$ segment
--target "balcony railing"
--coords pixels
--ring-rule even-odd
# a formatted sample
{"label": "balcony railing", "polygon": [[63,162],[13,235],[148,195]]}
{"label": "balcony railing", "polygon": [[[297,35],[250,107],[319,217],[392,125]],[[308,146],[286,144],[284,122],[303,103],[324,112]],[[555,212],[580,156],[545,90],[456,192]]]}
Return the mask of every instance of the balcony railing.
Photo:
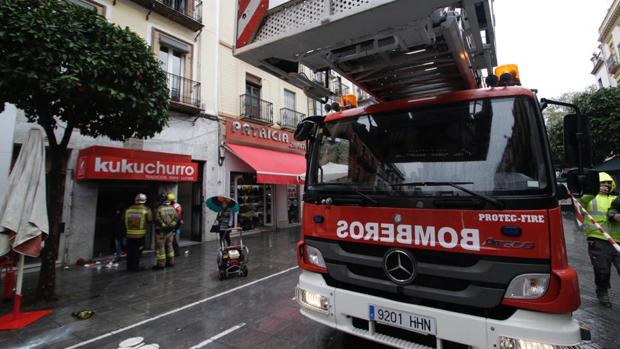
{"label": "balcony railing", "polygon": [[296,129],[297,125],[305,116],[305,114],[296,111],[292,109],[286,108],[281,108],[280,111],[281,122],[280,126],[283,128],[292,129]]}
{"label": "balcony railing", "polygon": [[612,53],[606,60],[606,65],[609,73],[612,74],[616,73],[616,72],[620,66],[620,65],[617,58],[615,54]]}
{"label": "balcony railing", "polygon": [[273,124],[273,107],[272,103],[263,100],[257,97],[245,94],[240,96],[240,116],[243,118],[248,118],[254,121],[269,124]]}
{"label": "balcony railing", "polygon": [[197,0],[132,0],[138,3],[149,9],[147,16],[147,20],[152,10],[177,22],[195,31],[199,30],[203,27],[202,22],[202,0]]}
{"label": "balcony railing", "polygon": [[200,108],[200,83],[180,76],[169,73],[167,73],[167,83],[170,93],[170,98],[171,102],[175,102]]}

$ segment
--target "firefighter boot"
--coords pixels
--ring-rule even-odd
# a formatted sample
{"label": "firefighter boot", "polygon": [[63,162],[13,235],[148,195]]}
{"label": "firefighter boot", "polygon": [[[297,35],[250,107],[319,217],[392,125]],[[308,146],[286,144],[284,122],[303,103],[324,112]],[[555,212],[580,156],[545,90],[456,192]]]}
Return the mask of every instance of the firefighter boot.
{"label": "firefighter boot", "polygon": [[604,307],[611,308],[612,306],[611,302],[610,301],[608,293],[608,289],[600,289],[596,288],[596,294],[600,304],[604,306]]}

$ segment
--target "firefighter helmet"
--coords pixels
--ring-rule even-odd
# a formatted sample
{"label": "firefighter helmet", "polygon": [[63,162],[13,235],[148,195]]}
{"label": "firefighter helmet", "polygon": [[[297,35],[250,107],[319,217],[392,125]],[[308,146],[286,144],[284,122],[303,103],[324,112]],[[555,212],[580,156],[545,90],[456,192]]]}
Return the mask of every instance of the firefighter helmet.
{"label": "firefighter helmet", "polygon": [[167,196],[167,200],[173,202],[171,201],[176,201],[176,197],[174,193],[168,193]]}
{"label": "firefighter helmet", "polygon": [[134,198],[135,203],[142,204],[144,204],[147,200],[147,196],[145,194],[141,193],[140,193],[136,195],[135,200]]}

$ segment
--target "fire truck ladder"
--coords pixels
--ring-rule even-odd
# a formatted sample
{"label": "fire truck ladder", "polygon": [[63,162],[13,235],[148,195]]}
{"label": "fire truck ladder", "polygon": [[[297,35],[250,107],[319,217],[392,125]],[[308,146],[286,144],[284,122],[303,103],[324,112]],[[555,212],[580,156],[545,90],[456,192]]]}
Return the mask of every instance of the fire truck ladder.
{"label": "fire truck ladder", "polygon": [[325,100],[333,95],[326,83],[320,81],[315,73],[333,70],[363,89],[381,102],[414,96],[425,96],[478,87],[482,78],[482,69],[489,71],[496,65],[494,23],[492,0],[292,0],[269,10],[269,0],[238,0],[235,54],[237,58],[266,71],[304,90],[309,97]]}

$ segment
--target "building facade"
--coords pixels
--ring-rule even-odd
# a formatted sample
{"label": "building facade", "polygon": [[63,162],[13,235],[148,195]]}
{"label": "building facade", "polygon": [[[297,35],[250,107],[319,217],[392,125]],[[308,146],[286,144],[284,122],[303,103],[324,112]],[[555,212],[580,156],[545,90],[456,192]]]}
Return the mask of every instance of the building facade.
{"label": "building facade", "polygon": [[592,61],[594,66],[591,73],[595,76],[596,83],[599,88],[612,86],[616,87],[620,81],[620,0],[614,0],[598,30],[599,34],[598,40],[600,44],[597,51],[593,54]]}
{"label": "building facade", "polygon": [[[212,238],[206,228],[214,217],[204,206],[204,198],[211,193],[219,192],[216,179],[218,175],[217,159],[219,126],[217,118],[217,100],[211,83],[216,75],[214,51],[205,46],[216,47],[217,15],[213,9],[209,9],[199,0],[66,0],[75,5],[91,9],[120,27],[127,27],[144,39],[160,62],[167,77],[170,101],[168,126],[159,134],[149,140],[131,139],[125,142],[112,141],[104,137],[93,138],[81,136],[77,130],[73,132],[69,146],[71,151],[65,185],[63,216],[64,230],[61,235],[59,258],[61,262],[73,263],[79,258],[89,258],[110,255],[113,250],[114,211],[130,206],[136,194],[143,193],[148,197],[147,205],[156,208],[160,193],[175,193],[184,210],[181,240],[202,241]],[[27,122],[21,111],[17,109],[14,133],[15,155],[32,124]],[[152,235],[147,237],[147,248],[152,248]]]}
{"label": "building facade", "polygon": [[617,86],[617,83],[613,77],[609,72],[606,60],[603,55],[602,46],[600,44],[598,50],[592,55],[591,59],[593,66],[591,73],[595,79],[597,88],[602,88],[614,86]]}
{"label": "building facade", "polygon": [[[75,5],[91,9],[112,23],[128,28],[144,39],[160,62],[167,76],[170,99],[168,127],[149,140],[131,139],[125,142],[112,141],[104,137],[93,138],[81,136],[78,130],[73,132],[69,146],[71,151],[65,185],[63,216],[64,230],[61,235],[59,261],[70,264],[77,260],[110,255],[113,250],[112,230],[115,210],[129,207],[137,193],[148,195],[147,206],[156,207],[159,193],[174,192],[184,209],[182,240],[202,242],[218,236],[209,232],[217,215],[205,208],[204,199],[214,195],[227,195],[239,201],[241,209],[234,219],[245,230],[257,231],[294,226],[300,224],[305,166],[305,144],[294,141],[292,133],[300,120],[309,115],[325,114],[321,102],[307,98],[303,91],[265,72],[233,57],[236,0],[65,0]],[[29,129],[37,126],[27,122],[22,111],[8,105],[0,120],[0,132],[4,132],[0,156],[0,177],[3,181]],[[371,97],[336,75],[315,74],[316,79],[329,79],[335,102],[343,94],[356,94],[362,103],[372,102]],[[153,246],[152,236],[147,236],[147,249]],[[0,198],[7,185],[0,181]]]}

